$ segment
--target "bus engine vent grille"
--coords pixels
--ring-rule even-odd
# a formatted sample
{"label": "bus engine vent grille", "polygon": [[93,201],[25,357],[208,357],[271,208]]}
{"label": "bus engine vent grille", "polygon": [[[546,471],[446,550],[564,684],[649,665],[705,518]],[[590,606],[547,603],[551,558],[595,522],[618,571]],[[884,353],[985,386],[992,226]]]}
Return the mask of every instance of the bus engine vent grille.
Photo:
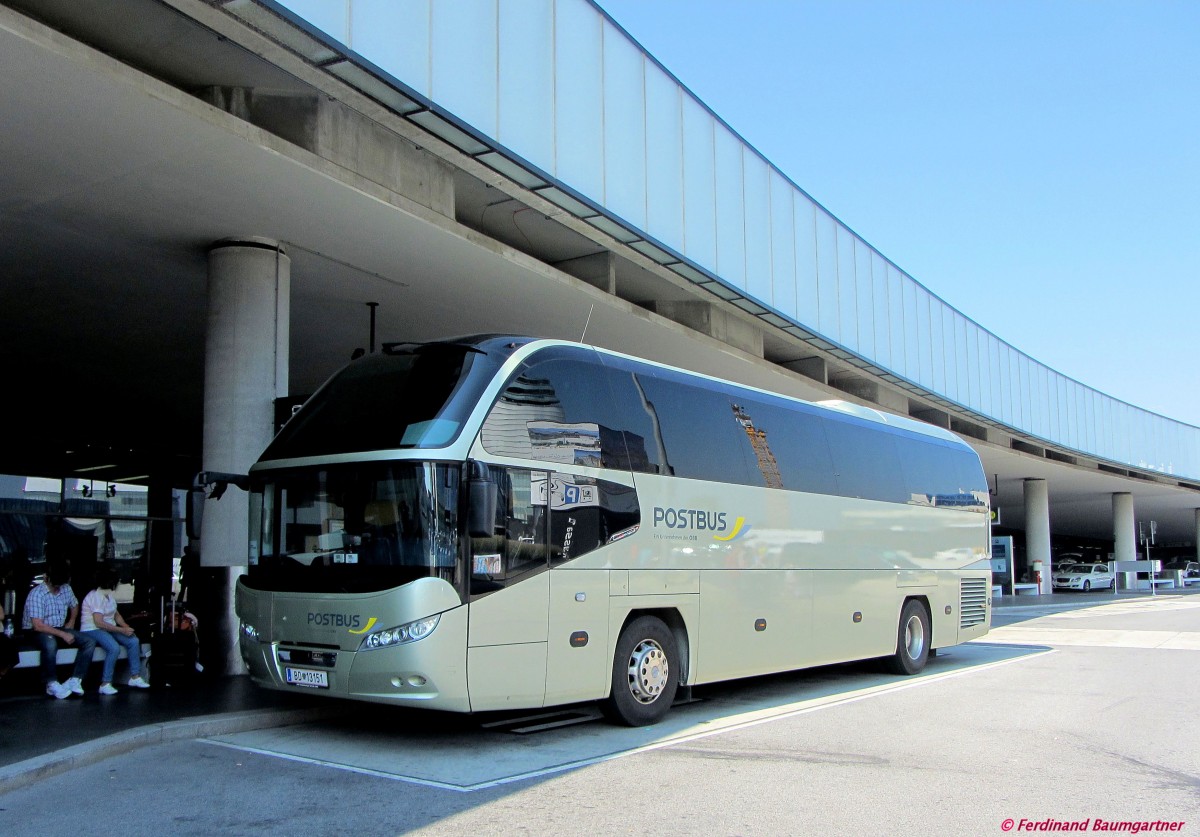
{"label": "bus engine vent grille", "polygon": [[965,578],[960,580],[960,629],[965,629],[986,623],[986,614],[988,587],[987,579],[977,578]]}

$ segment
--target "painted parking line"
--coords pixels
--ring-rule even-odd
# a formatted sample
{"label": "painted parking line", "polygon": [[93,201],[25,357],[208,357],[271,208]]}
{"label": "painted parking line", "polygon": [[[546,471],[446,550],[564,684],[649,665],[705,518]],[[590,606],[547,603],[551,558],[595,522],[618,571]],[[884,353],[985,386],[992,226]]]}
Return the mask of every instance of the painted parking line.
{"label": "painted parking line", "polygon": [[554,729],[535,736],[519,736],[465,724],[444,732],[417,731],[326,725],[255,731],[206,739],[208,743],[252,753],[403,782],[461,792],[470,792],[558,773],[841,706],[992,669],[1049,652],[1046,648],[984,642],[966,644],[942,652],[921,675],[900,680],[891,676],[837,668],[812,670],[798,675],[742,681],[722,689],[716,697],[674,708],[664,721],[652,727],[626,728],[595,724]]}

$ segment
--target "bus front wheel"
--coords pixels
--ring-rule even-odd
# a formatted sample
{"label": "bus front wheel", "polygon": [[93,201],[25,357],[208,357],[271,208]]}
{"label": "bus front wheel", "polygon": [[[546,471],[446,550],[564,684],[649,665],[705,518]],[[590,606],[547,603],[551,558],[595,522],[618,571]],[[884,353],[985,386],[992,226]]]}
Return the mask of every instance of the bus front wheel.
{"label": "bus front wheel", "polygon": [[631,726],[644,726],[656,723],[663,718],[672,705],[678,685],[679,669],[677,645],[670,629],[660,620],[652,616],[641,616],[628,623],[622,631],[617,642],[614,656],[610,696],[602,705],[603,713],[611,720]]}
{"label": "bus front wheel", "polygon": [[906,602],[902,610],[899,622],[896,651],[892,656],[885,658],[888,669],[893,673],[901,675],[910,675],[918,673],[924,668],[930,654],[931,628],[929,615],[923,603],[914,599]]}

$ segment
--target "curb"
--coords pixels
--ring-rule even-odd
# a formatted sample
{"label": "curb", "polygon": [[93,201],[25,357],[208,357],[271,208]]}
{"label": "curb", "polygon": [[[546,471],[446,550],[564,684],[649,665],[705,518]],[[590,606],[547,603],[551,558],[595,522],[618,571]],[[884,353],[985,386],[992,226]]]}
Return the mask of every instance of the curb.
{"label": "curb", "polygon": [[340,714],[333,708],[307,708],[287,710],[265,709],[197,717],[136,727],[40,756],[0,767],[0,795],[25,787],[37,781],[144,747],[164,743],[319,721]]}

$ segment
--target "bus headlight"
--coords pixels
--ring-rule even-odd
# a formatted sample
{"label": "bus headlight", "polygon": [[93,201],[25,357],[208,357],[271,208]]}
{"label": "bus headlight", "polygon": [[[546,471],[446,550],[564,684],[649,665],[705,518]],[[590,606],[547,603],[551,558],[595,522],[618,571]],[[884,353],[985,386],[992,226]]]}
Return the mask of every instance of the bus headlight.
{"label": "bus headlight", "polygon": [[404,644],[420,640],[432,633],[440,621],[440,614],[411,622],[397,627],[371,633],[365,636],[358,651],[364,651]]}

